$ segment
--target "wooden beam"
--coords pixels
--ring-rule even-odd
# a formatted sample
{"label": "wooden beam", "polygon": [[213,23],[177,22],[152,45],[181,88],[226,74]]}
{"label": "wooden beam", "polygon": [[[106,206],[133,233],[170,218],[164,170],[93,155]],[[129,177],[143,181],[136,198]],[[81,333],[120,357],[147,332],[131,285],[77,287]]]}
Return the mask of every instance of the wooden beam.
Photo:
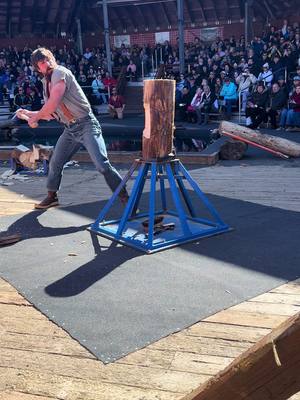
{"label": "wooden beam", "polygon": [[262,400],[268,399],[277,400],[287,400],[294,394],[300,391],[300,319],[300,312],[279,326],[231,363],[228,367],[183,399],[184,400]]}
{"label": "wooden beam", "polygon": [[168,12],[164,3],[160,3],[160,5],[163,11],[163,14],[167,22],[167,25],[170,26],[172,25]]}
{"label": "wooden beam", "polygon": [[161,25],[160,24],[160,23],[154,10],[150,5],[147,5],[147,9],[148,9],[150,14],[152,14],[153,19],[155,23],[155,25],[156,27]]}
{"label": "wooden beam", "polygon": [[136,6],[136,10],[137,10],[144,23],[145,28],[147,26],[149,26],[149,21],[147,17],[146,19],[146,17],[142,11],[140,6],[138,6],[140,5]]}
{"label": "wooden beam", "polygon": [[22,31],[22,23],[24,12],[24,0],[21,0],[19,12],[19,20],[18,29],[19,35]]}
{"label": "wooden beam", "polygon": [[187,13],[191,22],[191,23],[195,23],[195,18],[194,20],[193,13],[191,11],[190,0],[185,0],[184,2],[185,8],[186,6]]}
{"label": "wooden beam", "polygon": [[68,20],[66,24],[68,32],[73,31],[76,29],[76,24],[74,24],[74,20],[75,22],[78,17],[79,19],[82,10],[83,4],[84,3],[83,0],[78,0],[76,1],[75,1],[72,12],[70,12]]}
{"label": "wooden beam", "polygon": [[10,37],[11,33],[11,6],[9,1],[7,2],[6,11],[6,32],[9,37]]}
{"label": "wooden beam", "polygon": [[206,21],[207,23],[207,19],[205,14],[204,11],[202,4],[202,0],[198,0],[199,9],[200,9],[202,16],[202,17],[205,23]]}
{"label": "wooden beam", "polygon": [[117,7],[110,7],[110,10],[114,10],[113,11],[117,18],[120,22],[122,27],[122,31],[123,30],[127,29],[127,27],[124,21],[123,14],[122,16]]}
{"label": "wooden beam", "polygon": [[214,12],[216,21],[219,21],[219,17],[217,12],[215,4],[215,0],[211,0],[211,4],[212,6],[211,8]]}
{"label": "wooden beam", "polygon": [[265,6],[268,13],[270,17],[270,18],[274,20],[275,18],[275,17],[269,5],[267,0],[264,0],[263,3]]}
{"label": "wooden beam", "polygon": [[[133,9],[132,7],[128,6],[125,6],[121,9],[124,9],[129,19],[130,20],[133,27],[134,28],[136,28],[138,26],[138,22],[135,19],[133,13]],[[130,7],[130,9],[128,8]]]}

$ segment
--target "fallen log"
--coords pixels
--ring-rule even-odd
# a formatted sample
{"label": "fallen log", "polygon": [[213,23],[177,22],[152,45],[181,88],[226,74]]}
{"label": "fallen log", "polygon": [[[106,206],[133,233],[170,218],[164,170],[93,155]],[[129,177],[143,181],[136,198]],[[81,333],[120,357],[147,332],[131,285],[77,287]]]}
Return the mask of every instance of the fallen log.
{"label": "fallen log", "polygon": [[267,150],[269,149],[272,152],[276,152],[292,157],[300,157],[300,144],[286,139],[266,134],[263,134],[259,132],[243,126],[225,121],[221,121],[219,128],[219,133],[226,136],[235,137],[239,140],[243,140],[250,144],[262,146]]}
{"label": "fallen log", "polygon": [[290,318],[236,359],[227,367],[222,371],[183,399],[182,400],[269,400],[287,400],[294,394],[300,392],[300,312],[294,316]]}

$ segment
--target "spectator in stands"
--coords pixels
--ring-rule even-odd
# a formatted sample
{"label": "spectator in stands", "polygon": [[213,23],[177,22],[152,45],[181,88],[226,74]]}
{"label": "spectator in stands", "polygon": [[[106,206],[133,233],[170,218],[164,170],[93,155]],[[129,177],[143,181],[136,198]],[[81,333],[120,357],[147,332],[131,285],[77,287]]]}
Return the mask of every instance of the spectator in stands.
{"label": "spectator in stands", "polygon": [[107,99],[106,94],[107,96],[107,91],[103,82],[102,83],[102,79],[101,75],[99,75],[93,80],[92,85],[93,95],[104,104],[108,104]]}
{"label": "spectator in stands", "polygon": [[273,76],[273,80],[274,82],[278,82],[279,78],[284,72],[284,67],[282,62],[278,53],[277,52],[274,56],[272,65],[271,65]]}
{"label": "spectator in stands", "polygon": [[241,97],[241,111],[245,113],[247,102],[247,98],[249,94],[250,90],[255,83],[256,83],[257,79],[253,74],[251,74],[248,67],[246,67],[242,73],[235,79],[236,83],[238,86],[238,92]]}
{"label": "spectator in stands", "polygon": [[270,119],[272,129],[277,129],[277,118],[280,113],[281,110],[286,107],[287,99],[286,93],[279,87],[278,83],[274,83],[272,86],[270,93],[269,100],[269,104],[266,110],[267,117],[271,118]]}
{"label": "spectator in stands", "polygon": [[187,110],[189,105],[191,105],[192,98],[190,92],[189,87],[187,86],[185,86],[180,93],[180,95],[178,99],[177,98],[176,106],[178,113],[178,117],[180,121],[186,121],[187,119]]}
{"label": "spectator in stands", "polygon": [[105,74],[105,78],[102,80],[105,87],[107,91],[108,92],[110,93],[113,87],[115,87],[117,84],[117,80],[110,76],[109,72],[106,72]]}
{"label": "spectator in stands", "polygon": [[257,129],[261,123],[266,119],[266,109],[269,97],[269,93],[263,82],[258,82],[257,86],[253,93],[249,97],[247,102],[246,113],[246,119],[247,117],[246,124],[252,129]]}
{"label": "spectator in stands", "polygon": [[134,64],[132,59],[131,59],[127,67],[127,78],[130,80],[135,80],[136,78],[136,74],[137,68],[135,64]]}
{"label": "spectator in stands", "polygon": [[237,90],[236,85],[232,82],[228,76],[224,78],[224,83],[221,90],[220,95],[224,100],[225,114],[225,118],[229,120],[231,119],[232,111],[232,107],[235,103],[236,105],[237,95]]}
{"label": "spectator in stands", "polygon": [[258,79],[259,81],[263,81],[265,85],[265,86],[270,87],[273,79],[273,74],[269,67],[269,65],[268,63],[264,63],[262,69],[264,70],[259,74]]}
{"label": "spectator in stands", "polygon": [[285,127],[287,131],[292,131],[297,130],[298,132],[300,125],[300,85],[298,86],[297,86],[292,94],[289,99],[288,108],[284,108],[281,112],[280,123],[280,128],[278,129],[285,129]]}
{"label": "spectator in stands", "polygon": [[199,125],[203,124],[204,125],[208,124],[209,113],[213,111],[216,111],[216,108],[218,108],[217,104],[215,103],[216,97],[214,93],[213,93],[208,85],[207,85],[203,87],[203,94],[200,105],[199,105],[198,109],[196,109],[198,120]]}
{"label": "spectator in stands", "polygon": [[24,93],[24,89],[21,87],[18,88],[18,92],[15,96],[14,100],[14,104],[16,108],[23,108],[29,110],[30,110],[32,102],[32,98]]}
{"label": "spectator in stands", "polygon": [[38,92],[34,89],[31,92],[31,100],[32,98],[31,109],[33,111],[37,111],[41,109],[42,107],[42,99]]}
{"label": "spectator in stands", "polygon": [[84,74],[82,70],[79,75],[77,80],[78,80],[79,85],[82,87],[87,85],[87,78],[85,74]]}
{"label": "spectator in stands", "polygon": [[123,114],[125,106],[125,103],[123,97],[117,94],[117,92],[116,88],[113,88],[112,91],[109,101],[108,108],[110,115],[114,118],[123,119]]}
{"label": "spectator in stands", "polygon": [[[188,122],[196,122],[196,118],[198,115],[200,105],[202,102],[203,97],[204,93],[201,87],[197,88],[196,92],[192,98],[191,102],[187,107],[187,116]],[[198,119],[199,121],[199,116]]]}

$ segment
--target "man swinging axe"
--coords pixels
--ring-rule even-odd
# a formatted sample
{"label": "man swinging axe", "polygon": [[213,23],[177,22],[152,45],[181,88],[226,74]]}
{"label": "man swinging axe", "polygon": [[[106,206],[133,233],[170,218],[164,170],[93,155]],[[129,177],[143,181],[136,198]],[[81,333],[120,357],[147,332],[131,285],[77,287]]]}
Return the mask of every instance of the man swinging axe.
{"label": "man swinging axe", "polygon": [[[57,194],[60,186],[64,164],[69,161],[82,145],[86,148],[96,168],[104,177],[111,190],[115,191],[122,179],[120,175],[115,168],[111,165],[107,155],[105,143],[103,138],[100,124],[93,114],[91,107],[83,91],[77,82],[71,71],[64,67],[57,64],[52,52],[45,48],[38,48],[32,53],[31,60],[34,67],[39,73],[43,75],[43,93],[45,102],[40,111],[30,111],[22,109],[17,111],[18,118],[25,119],[31,128],[37,128],[39,120],[45,120],[56,119],[63,124],[65,128],[57,143],[49,165],[49,171],[47,183],[48,194],[45,199],[35,206],[36,209],[45,209],[59,205]],[[120,200],[123,204],[127,204],[128,196],[126,189],[123,189],[119,195]]]}

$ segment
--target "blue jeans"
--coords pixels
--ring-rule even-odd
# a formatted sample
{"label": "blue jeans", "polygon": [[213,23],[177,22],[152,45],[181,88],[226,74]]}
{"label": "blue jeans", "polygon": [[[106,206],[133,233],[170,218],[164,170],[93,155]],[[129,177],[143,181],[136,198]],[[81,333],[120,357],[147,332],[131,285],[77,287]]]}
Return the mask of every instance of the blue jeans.
{"label": "blue jeans", "polygon": [[236,100],[234,99],[225,99],[225,112],[228,117],[231,118],[232,111],[232,107],[236,102]]}
{"label": "blue jeans", "polygon": [[115,191],[122,179],[117,171],[110,163],[108,159],[105,143],[102,134],[101,127],[97,119],[93,115],[89,115],[66,127],[58,140],[49,164],[49,171],[47,183],[47,189],[54,192],[58,191],[61,181],[64,164],[69,161],[80,148],[82,146],[84,146],[88,152],[91,159],[100,173],[104,175],[105,180],[112,191]]}
{"label": "blue jeans", "polygon": [[289,126],[300,126],[300,113],[298,112],[296,112],[292,109],[283,109],[281,112],[280,122],[280,126],[282,127]]}

